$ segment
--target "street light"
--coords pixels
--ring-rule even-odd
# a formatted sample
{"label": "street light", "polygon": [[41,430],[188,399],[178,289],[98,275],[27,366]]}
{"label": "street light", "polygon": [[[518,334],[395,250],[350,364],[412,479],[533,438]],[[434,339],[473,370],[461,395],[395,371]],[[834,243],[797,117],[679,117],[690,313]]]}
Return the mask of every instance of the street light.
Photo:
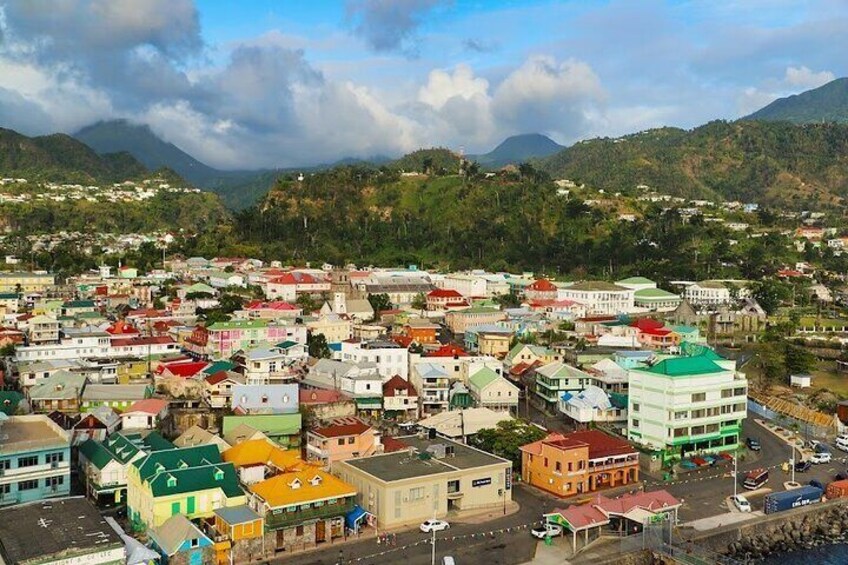
{"label": "street light", "polygon": [[435,565],[436,561],[435,562],[436,549],[435,551],[436,545],[436,531],[434,527],[431,531],[432,533],[432,538],[431,545],[432,543],[431,560],[431,565]]}
{"label": "street light", "polygon": [[738,481],[737,468],[738,454],[734,454],[733,463],[734,461],[733,480],[733,488],[734,500],[737,495]]}

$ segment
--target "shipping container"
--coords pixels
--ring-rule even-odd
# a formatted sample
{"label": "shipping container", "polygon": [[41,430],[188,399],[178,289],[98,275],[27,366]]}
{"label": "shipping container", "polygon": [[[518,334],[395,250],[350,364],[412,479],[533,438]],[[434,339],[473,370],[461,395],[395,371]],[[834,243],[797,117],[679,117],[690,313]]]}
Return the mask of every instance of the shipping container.
{"label": "shipping container", "polygon": [[764,513],[769,514],[784,511],[819,502],[823,493],[821,489],[813,486],[803,486],[799,488],[770,494],[765,497],[764,506]]}
{"label": "shipping container", "polygon": [[827,486],[826,493],[827,498],[830,499],[839,498],[848,496],[848,480],[838,480],[831,483]]}

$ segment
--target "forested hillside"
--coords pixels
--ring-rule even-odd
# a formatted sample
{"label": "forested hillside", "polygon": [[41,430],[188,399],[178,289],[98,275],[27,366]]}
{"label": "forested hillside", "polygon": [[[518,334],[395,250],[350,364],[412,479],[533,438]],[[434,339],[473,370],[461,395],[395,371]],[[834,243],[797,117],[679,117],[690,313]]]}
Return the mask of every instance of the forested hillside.
{"label": "forested hillside", "polygon": [[631,191],[640,183],[667,194],[714,199],[735,199],[790,207],[794,209],[813,208],[817,209],[837,204],[848,194],[848,125],[824,124],[798,126],[787,123],[747,121],[729,123],[718,121],[688,131],[674,128],[655,129],[615,139],[598,139],[581,142],[539,162],[539,167],[556,178],[566,178],[598,188],[615,191]]}

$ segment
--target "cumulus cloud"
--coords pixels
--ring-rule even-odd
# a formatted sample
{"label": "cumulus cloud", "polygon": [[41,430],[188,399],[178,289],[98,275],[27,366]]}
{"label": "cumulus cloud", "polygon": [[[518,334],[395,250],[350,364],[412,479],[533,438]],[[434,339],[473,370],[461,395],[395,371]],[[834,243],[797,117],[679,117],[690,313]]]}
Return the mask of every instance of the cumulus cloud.
{"label": "cumulus cloud", "polygon": [[378,52],[401,51],[411,55],[416,54],[416,32],[424,17],[438,5],[444,3],[443,0],[347,0],[347,20],[352,24],[355,34],[363,39],[369,47]]}
{"label": "cumulus cloud", "polygon": [[779,98],[822,86],[836,78],[833,72],[826,70],[816,72],[807,67],[808,66],[790,66],[786,68],[783,76],[778,79],[769,79],[757,86],[749,86],[743,89],[738,99],[738,104],[741,115],[747,115],[756,111]]}
{"label": "cumulus cloud", "polygon": [[804,65],[799,67],[787,67],[784,82],[788,85],[807,89],[816,88],[834,80],[836,78],[833,72],[827,71],[815,72]]}

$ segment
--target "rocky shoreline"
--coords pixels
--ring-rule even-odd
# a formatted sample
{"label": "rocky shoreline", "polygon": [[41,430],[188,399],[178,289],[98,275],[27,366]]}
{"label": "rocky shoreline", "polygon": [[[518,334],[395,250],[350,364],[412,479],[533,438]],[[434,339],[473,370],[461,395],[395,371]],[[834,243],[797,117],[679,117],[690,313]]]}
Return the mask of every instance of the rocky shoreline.
{"label": "rocky shoreline", "polygon": [[822,546],[848,542],[848,514],[843,506],[836,506],[806,515],[799,521],[792,521],[776,524],[767,531],[750,535],[729,544],[726,553],[729,557],[740,560],[764,558]]}

